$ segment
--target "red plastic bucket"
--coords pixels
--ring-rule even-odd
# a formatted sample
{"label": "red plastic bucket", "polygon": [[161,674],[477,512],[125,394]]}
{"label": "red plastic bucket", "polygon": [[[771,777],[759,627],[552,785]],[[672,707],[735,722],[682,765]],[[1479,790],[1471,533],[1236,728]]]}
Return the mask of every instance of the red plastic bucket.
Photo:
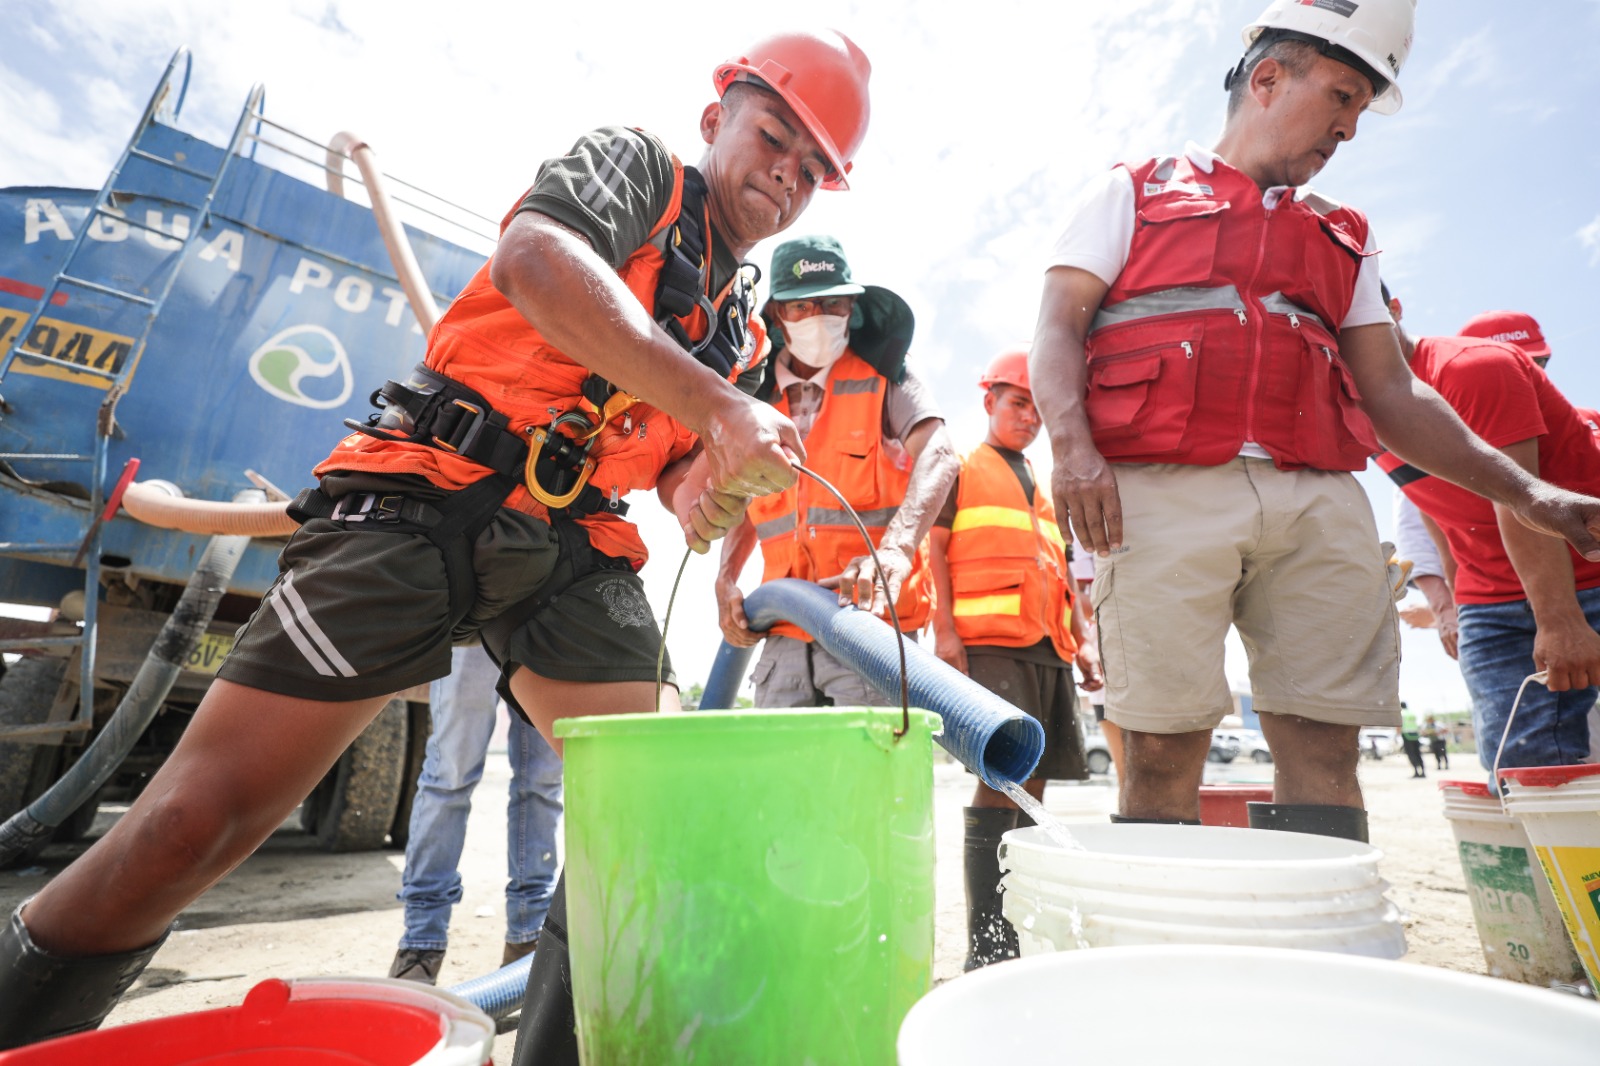
{"label": "red plastic bucket", "polygon": [[1201,785],[1199,793],[1201,823],[1205,825],[1244,828],[1249,828],[1248,802],[1273,802],[1273,785]]}
{"label": "red plastic bucket", "polygon": [[0,1053],[0,1066],[99,1066],[110,1063],[123,1066],[269,1066],[293,1062],[294,1066],[483,1066],[490,1063],[495,1024],[472,1004],[447,992],[410,982],[373,978],[269,980],[254,986],[240,1006],[151,1020],[79,1034]]}

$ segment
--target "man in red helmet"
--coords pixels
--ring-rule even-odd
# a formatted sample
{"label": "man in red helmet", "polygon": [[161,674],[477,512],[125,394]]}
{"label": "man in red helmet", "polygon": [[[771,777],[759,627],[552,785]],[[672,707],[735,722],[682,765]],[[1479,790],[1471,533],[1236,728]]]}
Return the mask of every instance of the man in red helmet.
{"label": "man in red helmet", "polygon": [[[558,749],[550,726],[570,714],[654,711],[659,634],[636,574],[646,554],[621,497],[653,486],[700,551],[742,519],[748,498],[783,489],[795,479],[786,453],[805,454],[793,424],[744,390],[766,343],[742,260],[756,243],[789,227],[819,188],[841,188],[868,126],[868,59],[841,33],[776,34],[715,70],[718,98],[699,117],[704,149],[698,168],[686,167],[651,133],[619,127],[599,128],[544,165],[504,220],[497,250],[431,332],[426,360],[404,381],[383,385],[383,412],[341,442],[293,507],[303,526],[282,552],[280,577],[250,621],[171,757],[115,828],[14,915],[0,938],[0,1047],[97,1026],[155,953],[176,914],[246,857],[288,815],[396,691],[446,674],[452,644],[477,638],[501,667],[500,693]],[[577,1061],[565,964],[564,893],[558,888],[539,948],[521,1042],[539,1063]],[[666,688],[662,704],[677,707],[676,687]]]}
{"label": "man in red helmet", "polygon": [[[1600,683],[1600,565],[1583,557],[1559,540],[1523,526],[1509,508],[1427,473],[1390,451],[1378,456],[1378,464],[1443,534],[1453,566],[1453,601],[1458,624],[1457,657],[1470,693],[1480,763],[1491,770],[1497,756],[1504,767],[1562,765],[1585,761],[1590,754],[1589,717]],[[1586,412],[1571,404],[1543,372],[1552,352],[1536,319],[1522,312],[1498,311],[1474,316],[1456,337],[1413,337],[1402,328],[1400,301],[1390,303],[1401,350],[1417,377],[1434,388],[1473,431],[1528,471],[1561,488],[1600,494],[1600,450]],[[1547,683],[1522,690],[1525,677],[1546,670]]]}
{"label": "man in red helmet", "polygon": [[[963,457],[959,475],[929,535],[929,554],[937,596],[932,618],[936,655],[1041,722],[1045,731],[1045,751],[1025,790],[1041,801],[1048,780],[1086,780],[1089,774],[1077,720],[1072,665],[1076,662],[1088,692],[1101,688],[1097,653],[1084,636],[1081,614],[1076,609],[1067,547],[1047,488],[1038,482],[1024,453],[1042,428],[1029,383],[1026,347],[997,354],[980,379],[988,428],[986,439]],[[1010,798],[979,781],[965,816],[965,873],[968,921],[967,971],[1018,955],[1017,933],[1001,916],[997,848],[1004,833],[1028,821]]]}
{"label": "man in red helmet", "polygon": [[1402,102],[1396,80],[1411,47],[1415,0],[1318,3],[1276,0],[1243,32],[1247,51],[1225,81],[1230,94],[1224,130],[1213,151],[1191,144],[1183,154],[1116,167],[1085,192],[1051,258],[1033,351],[1035,395],[1051,436],[1057,505],[1097,559],[1092,596],[1105,675],[1107,718],[1123,728],[1128,772],[1121,783],[1121,819],[1194,821],[1211,730],[1233,706],[1222,664],[1224,635],[1236,625],[1249,655],[1254,702],[1276,761],[1274,803],[1253,806],[1251,825],[1366,839],[1366,816],[1356,775],[1360,726],[1398,724],[1398,638],[1385,558],[1365,495],[1353,476],[1382,440],[1409,461],[1508,505],[1526,524],[1568,537],[1583,552],[1600,558],[1600,501],[1550,487],[1473,435],[1434,392],[1416,382],[1401,357],[1379,292],[1375,243],[1363,214],[1303,187],[1356,132],[1365,109],[1391,114]]}

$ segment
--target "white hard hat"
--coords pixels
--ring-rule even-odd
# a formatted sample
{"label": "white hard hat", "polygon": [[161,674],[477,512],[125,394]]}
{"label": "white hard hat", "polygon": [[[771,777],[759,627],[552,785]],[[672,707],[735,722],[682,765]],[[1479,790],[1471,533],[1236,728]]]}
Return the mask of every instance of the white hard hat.
{"label": "white hard hat", "polygon": [[1325,43],[1324,54],[1353,66],[1383,82],[1370,105],[1372,112],[1393,115],[1402,105],[1402,96],[1396,81],[1412,47],[1416,0],[1273,0],[1259,18],[1241,31],[1249,56],[1259,41],[1263,46],[1279,39],[1311,39]]}

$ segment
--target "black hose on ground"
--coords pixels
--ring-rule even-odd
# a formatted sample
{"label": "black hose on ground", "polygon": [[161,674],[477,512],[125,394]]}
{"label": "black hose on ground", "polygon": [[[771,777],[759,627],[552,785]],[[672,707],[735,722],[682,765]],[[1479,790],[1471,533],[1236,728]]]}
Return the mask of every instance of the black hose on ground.
{"label": "black hose on ground", "polygon": [[[6,865],[49,836],[67,818],[93,796],[119,766],[162,706],[185,662],[209,624],[251,538],[246,535],[218,535],[211,539],[170,617],[166,620],[152,647],[111,719],[76,763],[44,794],[0,825],[0,866]],[[252,488],[235,496],[235,502],[260,502],[266,494]]]}

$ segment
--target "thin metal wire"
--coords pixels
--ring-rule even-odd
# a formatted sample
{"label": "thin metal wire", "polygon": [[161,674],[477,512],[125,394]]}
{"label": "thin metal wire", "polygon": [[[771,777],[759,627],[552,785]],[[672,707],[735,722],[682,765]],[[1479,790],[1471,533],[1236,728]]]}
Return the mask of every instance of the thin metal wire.
{"label": "thin metal wire", "polygon": [[[908,669],[905,648],[905,638],[883,569],[870,535],[854,509],[839,490],[821,476],[799,463],[791,460],[791,464],[797,471],[810,477],[836,498],[858,529],[876,568],[877,580],[888,605],[891,623],[895,631],[899,656],[902,715],[902,725],[892,734],[897,741],[909,732],[909,692]],[[661,642],[657,657],[656,704],[659,708],[663,684],[666,637],[678,588],[693,550],[686,549],[673,585],[662,627]]]}

